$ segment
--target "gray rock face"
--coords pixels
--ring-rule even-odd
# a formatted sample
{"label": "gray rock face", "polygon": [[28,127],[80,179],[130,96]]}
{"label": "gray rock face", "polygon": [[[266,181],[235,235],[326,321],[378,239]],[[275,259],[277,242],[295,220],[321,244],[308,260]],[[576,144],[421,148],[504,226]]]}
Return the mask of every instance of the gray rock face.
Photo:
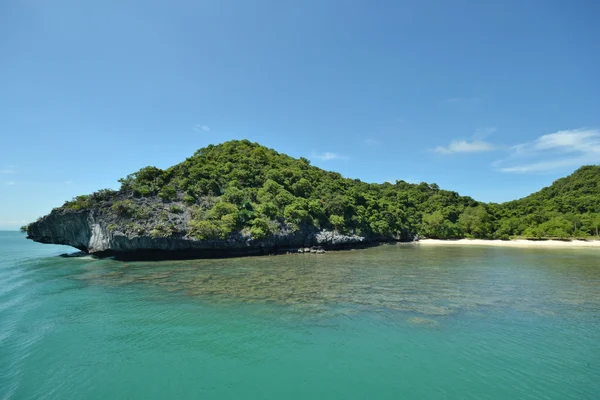
{"label": "gray rock face", "polygon": [[28,238],[40,243],[59,244],[68,245],[87,252],[90,248],[90,244],[92,236],[92,231],[93,219],[88,211],[72,212],[63,212],[53,211],[52,213],[29,225],[28,230]]}
{"label": "gray rock face", "polygon": [[359,244],[365,241],[367,239],[361,236],[353,235],[349,236],[338,233],[339,232],[323,230],[316,233],[315,238],[316,242],[320,245],[331,246],[342,246],[355,244]]}
{"label": "gray rock face", "polygon": [[248,234],[241,232],[231,235],[227,240],[200,240],[187,236],[185,229],[165,237],[155,237],[148,234],[122,233],[117,227],[108,228],[115,221],[100,210],[89,209],[83,210],[54,209],[52,213],[31,224],[28,229],[28,238],[37,242],[68,245],[88,253],[103,256],[115,256],[125,258],[187,258],[220,257],[274,253],[291,251],[298,252],[299,248],[306,252],[322,254],[325,249],[335,249],[364,246],[372,242],[363,237],[354,235],[345,235],[331,231],[315,231],[314,227],[296,230],[284,225],[275,233],[262,239],[254,239]]}

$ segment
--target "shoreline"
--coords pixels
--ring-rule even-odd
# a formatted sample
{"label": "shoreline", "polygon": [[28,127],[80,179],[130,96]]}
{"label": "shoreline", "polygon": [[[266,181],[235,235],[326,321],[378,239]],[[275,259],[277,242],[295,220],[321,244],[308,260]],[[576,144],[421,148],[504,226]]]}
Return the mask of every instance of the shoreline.
{"label": "shoreline", "polygon": [[600,248],[600,240],[574,240],[570,241],[554,240],[528,240],[524,239],[506,240],[472,239],[459,239],[453,240],[431,239],[422,239],[413,243],[420,245],[464,245],[483,246],[506,247],[533,248]]}

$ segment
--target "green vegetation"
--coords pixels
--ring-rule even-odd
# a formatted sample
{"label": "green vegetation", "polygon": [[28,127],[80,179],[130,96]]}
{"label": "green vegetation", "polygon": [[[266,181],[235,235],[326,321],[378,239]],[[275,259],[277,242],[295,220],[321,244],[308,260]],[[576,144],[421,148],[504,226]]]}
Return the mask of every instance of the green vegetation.
{"label": "green vegetation", "polygon": [[[165,170],[148,166],[121,180],[120,192],[101,191],[88,196],[79,196],[62,207],[77,210],[109,204],[110,210],[120,217],[136,221],[156,217],[155,212],[139,204],[154,199],[165,204],[159,223],[152,226],[150,234],[155,237],[167,236],[179,231],[170,221],[171,215],[192,215],[186,234],[202,240],[225,239],[235,232],[248,232],[256,239],[267,237],[283,224],[294,229],[326,229],[378,239],[410,239],[415,234],[442,239],[467,237],[507,239],[515,236],[535,238],[561,238],[597,236],[600,229],[600,166],[584,166],[570,176],[556,181],[553,185],[525,198],[502,204],[485,204],[451,191],[442,190],[435,184],[410,184],[401,180],[394,183],[371,184],[355,179],[343,178],[340,174],[316,168],[305,158],[296,159],[243,139],[201,149],[183,162]],[[136,224],[136,231],[144,229]]]}
{"label": "green vegetation", "polygon": [[69,201],[64,204],[62,208],[76,210],[85,209],[100,205],[104,201],[110,200],[116,196],[117,192],[113,190],[109,189],[102,189],[90,195],[83,195],[75,197],[72,201]]}
{"label": "green vegetation", "polygon": [[160,224],[156,224],[150,232],[150,236],[154,238],[163,237],[168,237],[177,232],[177,228],[172,224],[162,223],[158,223]]}
{"label": "green vegetation", "polygon": [[130,200],[119,200],[112,203],[111,209],[120,217],[130,218],[139,220],[143,220],[149,218],[152,212],[147,208],[137,205],[134,201]]}
{"label": "green vegetation", "polygon": [[205,212],[196,212],[194,218],[190,223],[190,235],[198,239],[205,240],[225,239],[236,230],[240,227],[240,221],[239,217],[240,211],[236,205],[223,200],[215,203],[212,208]]}
{"label": "green vegetation", "polygon": [[[313,167],[306,158],[295,159],[246,140],[233,141],[199,150],[185,161],[164,171],[154,167],[147,167],[121,180],[121,191],[139,198],[158,195],[164,202],[179,199],[194,212],[189,231],[190,235],[200,239],[224,239],[234,232],[247,229],[254,238],[264,237],[273,232],[271,221],[290,224],[293,229],[312,227],[319,229],[330,229],[372,237],[410,238],[413,233],[419,232],[423,215],[440,210],[452,225],[456,225],[459,217],[466,208],[479,205],[473,199],[440,189],[435,185],[412,185],[399,180],[396,184],[369,184],[356,180],[344,178],[339,174]],[[204,203],[208,197],[215,200],[209,208]],[[460,235],[458,228],[454,229],[452,235]]]}
{"label": "green vegetation", "polygon": [[598,228],[600,224],[600,166],[585,166],[580,168],[571,175],[557,180],[550,186],[522,199],[509,202],[499,205],[491,205],[493,218],[496,222],[496,228],[509,236],[519,236],[539,238],[553,237],[561,238],[598,236]]}

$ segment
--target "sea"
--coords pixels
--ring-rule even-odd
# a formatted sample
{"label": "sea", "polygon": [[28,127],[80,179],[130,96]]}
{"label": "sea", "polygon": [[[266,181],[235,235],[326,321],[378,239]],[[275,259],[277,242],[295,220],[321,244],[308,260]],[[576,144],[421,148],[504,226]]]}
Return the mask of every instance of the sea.
{"label": "sea", "polygon": [[74,253],[72,247],[36,244],[18,232],[0,232],[0,399],[555,399],[600,400],[600,249],[542,249],[396,244],[351,251],[221,259],[133,262],[60,255]]}

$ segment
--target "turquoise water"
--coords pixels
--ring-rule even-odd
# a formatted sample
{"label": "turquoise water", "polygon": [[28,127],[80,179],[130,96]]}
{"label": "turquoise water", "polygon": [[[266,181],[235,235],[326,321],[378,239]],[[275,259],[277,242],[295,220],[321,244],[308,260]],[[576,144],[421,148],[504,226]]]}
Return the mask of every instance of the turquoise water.
{"label": "turquoise water", "polygon": [[325,398],[330,399],[600,399],[600,253],[595,249],[558,250],[396,245],[322,255],[291,255],[234,259],[136,263],[56,256],[73,249],[32,243],[16,232],[0,232],[0,399],[212,398],[279,399]]}

